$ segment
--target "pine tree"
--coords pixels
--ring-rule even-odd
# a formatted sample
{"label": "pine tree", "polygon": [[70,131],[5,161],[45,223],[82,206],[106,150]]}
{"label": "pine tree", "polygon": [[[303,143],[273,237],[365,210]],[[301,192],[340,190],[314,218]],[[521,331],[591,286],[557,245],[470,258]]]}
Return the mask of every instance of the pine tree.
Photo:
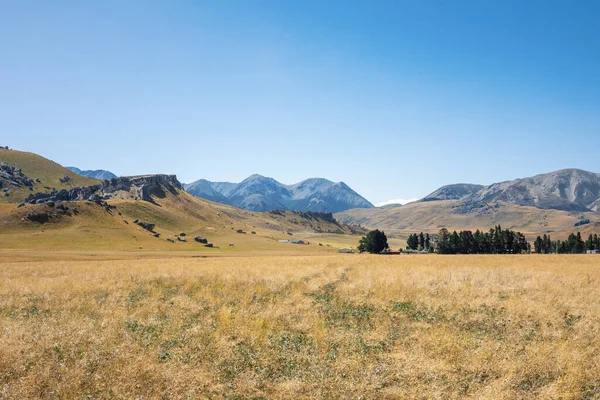
{"label": "pine tree", "polygon": [[359,242],[358,248],[359,252],[380,253],[384,250],[389,248],[387,241],[387,238],[384,232],[376,229],[367,233],[367,235],[361,238]]}

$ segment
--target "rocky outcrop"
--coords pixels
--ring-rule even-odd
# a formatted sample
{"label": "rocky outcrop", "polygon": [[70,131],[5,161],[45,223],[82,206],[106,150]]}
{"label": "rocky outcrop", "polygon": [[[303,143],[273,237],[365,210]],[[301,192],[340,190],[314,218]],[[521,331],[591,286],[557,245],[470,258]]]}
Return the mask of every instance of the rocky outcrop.
{"label": "rocky outcrop", "polygon": [[146,201],[153,202],[152,196],[164,197],[166,190],[175,194],[177,189],[182,189],[182,185],[177,179],[175,175],[143,175],[145,176],[125,177],[119,177],[104,181],[100,184],[91,186],[76,187],[71,189],[53,190],[51,192],[43,193],[42,192],[29,195],[23,202],[25,204],[37,204],[60,201],[76,201],[87,200],[96,202],[104,200],[110,199],[115,192],[124,191],[132,193],[134,197]]}
{"label": "rocky outcrop", "polygon": [[9,166],[5,161],[0,164],[0,187],[12,185],[18,187],[27,187],[31,188],[35,182],[24,174],[23,174],[21,169],[16,167]]}

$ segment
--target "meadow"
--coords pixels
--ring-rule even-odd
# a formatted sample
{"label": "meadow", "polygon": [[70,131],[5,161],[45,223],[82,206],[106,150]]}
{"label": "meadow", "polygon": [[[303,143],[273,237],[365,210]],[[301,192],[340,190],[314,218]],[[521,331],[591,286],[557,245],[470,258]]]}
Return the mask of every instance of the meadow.
{"label": "meadow", "polygon": [[3,250],[0,260],[0,398],[129,398],[207,398],[262,399],[312,398],[508,399],[529,398],[600,399],[600,256],[477,256],[263,255],[211,257],[173,254],[90,256],[80,254],[25,258]]}

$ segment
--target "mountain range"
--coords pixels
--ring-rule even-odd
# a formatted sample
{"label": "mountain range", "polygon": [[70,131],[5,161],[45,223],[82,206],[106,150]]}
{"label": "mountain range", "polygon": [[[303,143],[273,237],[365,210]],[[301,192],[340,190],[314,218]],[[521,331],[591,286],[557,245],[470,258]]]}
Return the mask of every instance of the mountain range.
{"label": "mountain range", "polygon": [[185,190],[191,194],[204,199],[230,205],[252,211],[288,210],[322,212],[339,212],[355,208],[374,208],[372,204],[353,190],[343,182],[334,182],[321,178],[311,178],[292,185],[285,185],[272,178],[254,174],[239,183],[221,182],[213,182],[202,179],[189,184],[184,185]]}
{"label": "mountain range", "polygon": [[487,186],[468,184],[457,184],[445,186],[424,197],[421,201],[449,200],[463,200],[467,202],[489,202],[500,201],[521,206],[531,206],[543,209],[551,209],[580,212],[591,211],[600,212],[600,174],[577,169],[564,169],[558,171],[497,183]]}
{"label": "mountain range", "polygon": [[95,179],[102,180],[112,179],[118,177],[114,173],[104,170],[82,170],[76,167],[64,167],[69,170],[79,175]]}
{"label": "mountain range", "polygon": [[584,231],[597,228],[600,223],[600,174],[577,169],[564,169],[549,173],[497,183],[488,186],[472,184],[454,184],[441,187],[418,201],[402,206],[347,210],[336,214],[336,219],[347,224],[358,224],[362,226],[397,231],[420,231],[435,232],[443,227],[451,229],[486,229],[497,224],[526,232],[569,232],[575,229]]}

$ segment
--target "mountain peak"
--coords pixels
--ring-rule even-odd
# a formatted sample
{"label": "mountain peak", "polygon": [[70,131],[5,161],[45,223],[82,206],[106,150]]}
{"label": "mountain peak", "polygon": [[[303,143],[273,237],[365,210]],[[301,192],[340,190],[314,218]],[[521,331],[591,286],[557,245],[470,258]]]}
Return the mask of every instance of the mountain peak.
{"label": "mountain peak", "polygon": [[[300,211],[337,212],[353,208],[369,208],[374,206],[343,182],[335,183],[324,178],[309,178],[295,184],[287,185],[281,183],[272,178],[263,176],[259,174],[253,174],[238,184],[228,183],[218,183],[201,180],[185,186],[188,192],[199,197],[232,205],[254,211],[270,211],[276,209],[284,209]],[[206,182],[209,184],[198,185],[200,181]],[[207,190],[207,185],[213,190]]]}

